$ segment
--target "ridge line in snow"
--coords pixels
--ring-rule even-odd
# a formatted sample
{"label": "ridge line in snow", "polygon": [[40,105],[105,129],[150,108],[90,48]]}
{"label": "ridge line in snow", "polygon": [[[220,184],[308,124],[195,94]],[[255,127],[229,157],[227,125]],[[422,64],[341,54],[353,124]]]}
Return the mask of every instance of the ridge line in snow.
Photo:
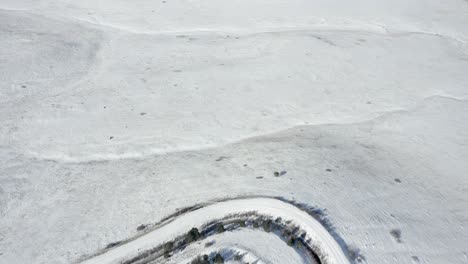
{"label": "ridge line in snow", "polygon": [[182,147],[168,150],[162,149],[152,149],[146,153],[130,152],[119,154],[106,153],[96,154],[84,158],[82,157],[73,157],[62,153],[53,155],[41,155],[34,152],[30,152],[24,155],[32,159],[56,162],[77,164],[82,163],[103,162],[126,159],[133,159],[137,160],[152,156],[159,156],[177,153],[199,151],[210,149],[214,149],[242,142],[255,138],[266,137],[299,127],[339,126],[359,125],[376,122],[380,120],[396,114],[402,114],[411,112],[426,104],[432,99],[446,99],[465,103],[468,102],[468,98],[441,94],[435,94],[423,98],[412,107],[407,109],[399,108],[385,111],[372,118],[360,120],[354,122],[306,124],[299,124],[256,135],[248,135],[237,140],[229,141],[214,145],[202,145],[186,147]]}
{"label": "ridge line in snow", "polygon": [[422,30],[414,30],[392,29],[389,26],[369,21],[349,20],[341,21],[344,23],[338,23],[307,25],[294,25],[283,27],[267,27],[257,30],[248,30],[240,28],[224,28],[219,29],[209,28],[203,28],[153,31],[149,30],[140,30],[133,28],[116,25],[98,20],[94,21],[73,16],[63,16],[52,14],[43,14],[39,13],[34,10],[16,9],[0,8],[1,11],[19,12],[32,14],[46,18],[55,20],[89,24],[98,27],[103,27],[132,34],[151,35],[170,35],[202,33],[216,33],[221,35],[227,33],[235,33],[243,35],[272,34],[298,32],[356,32],[394,36],[404,34],[418,34],[436,36],[453,40],[462,44],[467,45],[468,43],[463,36],[459,37],[448,35],[438,32],[434,32]]}

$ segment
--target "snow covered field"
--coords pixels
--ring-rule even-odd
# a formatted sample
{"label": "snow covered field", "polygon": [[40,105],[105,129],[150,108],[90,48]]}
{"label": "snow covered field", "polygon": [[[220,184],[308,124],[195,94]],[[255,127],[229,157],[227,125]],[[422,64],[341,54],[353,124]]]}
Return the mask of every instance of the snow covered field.
{"label": "snow covered field", "polygon": [[[236,197],[281,197],[324,210],[336,233],[348,247],[360,252],[367,263],[468,263],[468,1],[464,0],[307,0],[161,0],[82,0],[0,0],[0,263],[76,263],[96,254],[112,243],[150,236],[152,230],[136,230],[140,225],[149,226],[185,207]],[[285,243],[281,261],[265,247],[252,243],[249,238],[258,237],[260,242],[268,241],[269,235],[254,229],[220,235],[213,248],[240,248],[267,263],[299,263]],[[175,263],[187,259],[190,252],[203,251],[204,246],[190,245],[185,253],[166,260]],[[282,248],[279,240],[272,243],[272,248]],[[229,209],[219,203],[220,211]],[[254,203],[244,209],[254,210]]]}

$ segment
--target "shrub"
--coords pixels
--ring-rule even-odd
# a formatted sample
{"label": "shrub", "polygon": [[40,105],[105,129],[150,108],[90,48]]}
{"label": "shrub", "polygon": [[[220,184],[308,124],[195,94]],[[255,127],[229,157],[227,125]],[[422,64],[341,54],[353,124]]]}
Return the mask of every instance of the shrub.
{"label": "shrub", "polygon": [[305,246],[303,242],[299,239],[297,239],[295,243],[296,246],[299,250],[303,250],[301,249],[305,248]]}
{"label": "shrub", "polygon": [[221,233],[225,231],[224,225],[222,223],[218,223],[217,225],[216,223],[216,229],[215,227],[216,233]]}
{"label": "shrub", "polygon": [[199,256],[190,263],[192,264],[210,264],[209,258],[208,255],[202,255],[204,256]]}
{"label": "shrub", "polygon": [[287,241],[288,246],[292,246],[291,247],[295,245],[296,241],[294,237],[291,236]]}
{"label": "shrub", "polygon": [[189,243],[195,241],[197,241],[200,237],[201,236],[197,228],[192,228],[188,233],[186,236],[186,242]]}
{"label": "shrub", "polygon": [[255,228],[259,228],[259,224],[258,221],[254,221],[253,224],[254,229]]}
{"label": "shrub", "polygon": [[224,263],[224,258],[220,255],[222,254],[217,253],[213,259],[213,263]]}
{"label": "shrub", "polygon": [[263,228],[266,232],[270,232],[271,230],[271,220],[266,220],[264,221],[263,222]]}
{"label": "shrub", "polygon": [[282,236],[285,238],[287,238],[291,236],[292,234],[292,232],[290,230],[286,229],[285,228],[282,232]]}
{"label": "shrub", "polygon": [[165,244],[164,247],[164,257],[166,258],[170,257],[170,254],[173,249],[174,245],[173,246],[173,242],[169,242]]}

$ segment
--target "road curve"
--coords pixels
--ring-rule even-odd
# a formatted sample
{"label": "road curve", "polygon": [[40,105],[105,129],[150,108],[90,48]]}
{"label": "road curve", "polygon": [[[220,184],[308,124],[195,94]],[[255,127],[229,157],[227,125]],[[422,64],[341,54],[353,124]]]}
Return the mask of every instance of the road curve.
{"label": "road curve", "polygon": [[307,236],[311,241],[315,247],[320,249],[321,258],[325,259],[327,264],[345,264],[350,263],[348,259],[339,244],[327,230],[315,219],[305,212],[290,204],[273,198],[246,198],[226,201],[215,203],[191,212],[186,213],[177,217],[172,221],[136,239],[82,262],[84,264],[108,264],[119,263],[132,258],[144,252],[184,234],[193,227],[199,227],[211,221],[224,218],[229,215],[247,213],[254,211],[259,214],[276,218],[281,217],[282,219],[291,221],[291,224],[296,225],[306,232]]}

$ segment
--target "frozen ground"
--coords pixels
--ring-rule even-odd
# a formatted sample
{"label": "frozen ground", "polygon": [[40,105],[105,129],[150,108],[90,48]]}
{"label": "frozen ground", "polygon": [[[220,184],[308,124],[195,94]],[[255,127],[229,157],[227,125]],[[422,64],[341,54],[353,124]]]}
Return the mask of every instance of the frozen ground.
{"label": "frozen ground", "polygon": [[[346,244],[360,250],[368,263],[468,263],[468,143],[468,2],[461,0],[357,0],[291,0],[246,1],[200,0],[131,1],[0,0],[0,263],[67,263],[79,261],[100,251],[110,243],[141,235],[138,226],[157,222],[181,208],[218,199],[242,196],[279,196],[324,209],[338,234]],[[275,171],[287,173],[276,178]],[[240,238],[228,238],[224,244]]]}

